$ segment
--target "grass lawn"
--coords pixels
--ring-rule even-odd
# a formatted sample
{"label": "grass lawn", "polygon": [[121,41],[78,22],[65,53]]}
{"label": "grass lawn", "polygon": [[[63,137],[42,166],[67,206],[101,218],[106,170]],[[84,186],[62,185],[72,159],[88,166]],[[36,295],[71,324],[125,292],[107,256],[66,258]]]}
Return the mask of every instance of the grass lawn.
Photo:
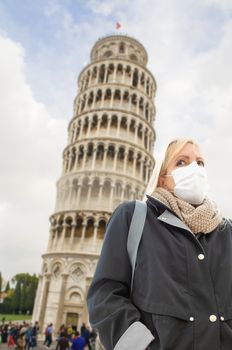
{"label": "grass lawn", "polygon": [[0,323],[1,323],[3,318],[5,318],[5,321],[18,321],[31,320],[32,315],[20,315],[8,314],[6,315],[0,314]]}

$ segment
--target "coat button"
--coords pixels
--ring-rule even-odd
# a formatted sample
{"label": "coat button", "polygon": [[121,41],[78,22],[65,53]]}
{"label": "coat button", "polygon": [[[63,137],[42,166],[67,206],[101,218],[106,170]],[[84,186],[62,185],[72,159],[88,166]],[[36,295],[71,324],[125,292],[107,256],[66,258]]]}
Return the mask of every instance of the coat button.
{"label": "coat button", "polygon": [[199,254],[198,257],[199,260],[204,260],[205,256],[203,254]]}
{"label": "coat button", "polygon": [[223,321],[225,320],[223,316],[220,316],[220,320]]}
{"label": "coat button", "polygon": [[194,321],[194,317],[191,316],[189,319],[192,323]]}
{"label": "coat button", "polygon": [[209,318],[210,322],[215,322],[217,319],[216,315],[210,315]]}

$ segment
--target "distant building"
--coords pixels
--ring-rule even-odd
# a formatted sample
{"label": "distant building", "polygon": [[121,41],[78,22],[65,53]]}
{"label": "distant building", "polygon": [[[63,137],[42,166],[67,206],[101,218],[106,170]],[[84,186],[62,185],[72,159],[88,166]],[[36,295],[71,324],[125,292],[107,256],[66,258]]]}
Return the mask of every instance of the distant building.
{"label": "distant building", "polygon": [[113,35],[98,40],[93,47],[91,53],[91,63],[81,71],[78,81],[78,91],[74,103],[73,117],[68,125],[68,143],[63,152],[63,172],[57,183],[57,195],[55,211],[50,218],[50,232],[47,250],[43,257],[43,264],[38,287],[33,316],[33,322],[38,320],[42,331],[48,323],[53,322],[57,330],[61,324],[74,325],[79,329],[83,321],[88,323],[88,316],[86,304],[86,296],[98,259],[103,241],[106,224],[112,212],[119,203],[126,200],[142,199],[147,184],[154,166],[153,150],[155,138],[154,122],[155,114],[154,98],[156,91],[156,83],[154,77],[146,67],[148,58],[147,53],[141,43],[130,37],[122,35]]}

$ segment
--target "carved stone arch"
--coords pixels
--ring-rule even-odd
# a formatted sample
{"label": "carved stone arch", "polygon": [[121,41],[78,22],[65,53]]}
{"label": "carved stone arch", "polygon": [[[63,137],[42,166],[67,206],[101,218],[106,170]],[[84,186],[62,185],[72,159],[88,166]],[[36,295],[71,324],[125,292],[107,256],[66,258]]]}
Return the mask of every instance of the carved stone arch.
{"label": "carved stone arch", "polygon": [[64,268],[63,263],[61,259],[54,259],[56,260],[52,261],[51,266],[51,270],[52,278],[56,280],[58,280],[60,278]]}
{"label": "carved stone arch", "polygon": [[91,142],[87,144],[87,160],[92,158],[93,156],[94,148],[94,144],[95,143]]}
{"label": "carved stone arch", "polygon": [[150,79],[151,78],[147,77],[146,84],[146,92],[149,96],[150,92]]}
{"label": "carved stone arch", "polygon": [[116,181],[115,186],[115,197],[117,198],[121,198],[122,192],[122,185],[121,181]]}
{"label": "carved stone arch", "polygon": [[93,180],[92,186],[91,197],[94,198],[98,198],[100,186],[100,182],[99,177],[95,177]]}
{"label": "carved stone arch", "polygon": [[103,114],[101,118],[101,122],[100,127],[106,129],[107,128],[108,120],[108,115],[107,114]]}
{"label": "carved stone arch", "polygon": [[101,218],[101,220],[100,218],[98,222],[97,235],[97,239],[104,239],[105,229],[106,231],[106,226],[107,222],[105,218]]}
{"label": "carved stone arch", "polygon": [[92,105],[94,100],[94,92],[92,91],[90,91],[88,96],[88,100],[87,103],[89,109]]}
{"label": "carved stone arch", "polygon": [[130,99],[130,95],[128,90],[124,90],[123,95],[123,102],[128,103]]}
{"label": "carved stone arch", "polygon": [[132,105],[136,106],[137,104],[137,96],[134,92],[131,97],[131,101]]}
{"label": "carved stone arch", "polygon": [[136,67],[133,72],[132,86],[135,87],[139,86],[138,85],[139,77],[138,69]]}
{"label": "carved stone arch", "polygon": [[120,42],[119,45],[118,52],[122,54],[125,53],[125,43],[124,42]]}
{"label": "carved stone arch", "polygon": [[129,59],[130,57],[130,60],[137,62],[138,62],[138,57],[134,54],[130,54]]}
{"label": "carved stone arch", "polygon": [[122,75],[123,73],[123,66],[120,62],[117,66],[117,74],[118,74]]}
{"label": "carved stone arch", "polygon": [[106,70],[105,64],[102,64],[100,67],[99,72],[99,76],[98,83],[102,83],[104,82],[105,72],[105,68]]}
{"label": "carved stone arch", "polygon": [[124,191],[124,198],[129,200],[130,198],[131,200],[131,191],[132,189],[130,184],[126,184]]}
{"label": "carved stone arch", "polygon": [[94,66],[92,70],[92,80],[94,80],[94,82],[97,76],[98,67],[96,66]]}
{"label": "carved stone arch", "polygon": [[118,89],[116,89],[114,93],[114,100],[116,101],[120,101],[121,99],[121,91]]}
{"label": "carved stone arch", "polygon": [[97,129],[98,121],[98,115],[96,113],[92,116],[91,125],[91,130],[96,130]]}
{"label": "carved stone arch", "polygon": [[127,65],[126,68],[125,73],[128,78],[131,78],[132,70],[130,65]]}
{"label": "carved stone arch", "polygon": [[79,145],[78,150],[78,165],[80,166],[82,163],[84,155],[84,145],[80,144],[82,145]]}
{"label": "carved stone arch", "polygon": [[124,161],[125,155],[125,147],[123,146],[119,146],[118,153],[118,157],[117,157],[119,161]]}
{"label": "carved stone arch", "polygon": [[95,99],[96,105],[101,102],[102,98],[102,90],[100,89],[98,89],[96,93],[96,101]]}
{"label": "carved stone arch", "polygon": [[82,216],[78,214],[76,218],[75,219],[75,225],[74,238],[81,238],[82,234],[82,230],[83,226],[82,227],[83,222],[83,218]]}
{"label": "carved stone arch", "polygon": [[72,261],[68,268],[69,273],[70,277],[74,282],[78,283],[86,277],[88,269],[87,268],[85,264],[81,261],[78,261],[78,260],[74,262]]}
{"label": "carved stone arch", "polygon": [[89,216],[87,219],[87,224],[85,234],[85,238],[87,238],[88,239],[93,237],[94,231],[94,223],[95,221],[93,216]]}
{"label": "carved stone arch", "polygon": [[85,116],[83,119],[83,129],[82,132],[84,136],[86,133],[87,133],[89,120],[89,116]]}
{"label": "carved stone arch", "polygon": [[108,146],[107,154],[107,158],[111,159],[112,160],[114,159],[115,153],[115,145],[110,143]]}
{"label": "carved stone arch", "polygon": [[134,154],[134,150],[131,148],[129,148],[128,153],[128,165],[133,164]]}
{"label": "carved stone arch", "polygon": [[84,300],[85,300],[85,296],[84,292],[79,286],[75,285],[76,286],[73,286],[67,290],[65,296],[65,300],[72,302],[76,305],[77,304],[83,304]]}
{"label": "carved stone arch", "polygon": [[118,116],[115,114],[113,114],[111,118],[111,126],[110,124],[111,128],[113,128],[117,129],[118,123]]}
{"label": "carved stone arch", "polygon": [[120,128],[126,130],[127,130],[127,121],[128,123],[127,119],[128,120],[126,116],[122,116],[120,123]]}
{"label": "carved stone arch", "polygon": [[109,101],[110,103],[111,100],[112,92],[110,88],[109,88],[105,90],[104,99],[105,101]]}
{"label": "carved stone arch", "polygon": [[103,160],[104,156],[104,150],[105,152],[104,147],[104,143],[100,142],[102,143],[100,143],[97,145],[96,156],[96,160]]}
{"label": "carved stone arch", "polygon": [[135,133],[135,129],[136,121],[133,117],[130,121],[130,125],[129,128],[130,132]]}

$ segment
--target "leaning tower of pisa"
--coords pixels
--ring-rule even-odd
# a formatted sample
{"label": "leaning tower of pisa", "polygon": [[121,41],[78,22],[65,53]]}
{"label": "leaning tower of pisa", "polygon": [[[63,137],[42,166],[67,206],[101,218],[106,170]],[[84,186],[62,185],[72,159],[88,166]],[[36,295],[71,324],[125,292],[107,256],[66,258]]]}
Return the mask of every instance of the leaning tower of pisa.
{"label": "leaning tower of pisa", "polygon": [[67,145],[63,152],[63,167],[62,174],[57,183],[57,194],[55,210],[50,219],[50,230],[47,250],[43,257],[42,271],[40,276],[33,316],[33,321],[39,321],[41,331],[51,321],[57,330],[61,324],[72,325],[79,329],[82,322],[88,322],[88,317],[85,299],[97,262],[104,236],[106,224],[112,212],[119,203],[126,200],[142,199],[145,189],[154,166],[153,149],[155,138],[154,124],[155,111],[154,100],[156,89],[156,83],[154,77],[146,67],[148,58],[147,53],[141,43],[130,37],[122,35],[111,35],[98,40],[93,47],[91,53],[91,62],[79,74],[77,95],[74,101],[73,116],[68,126],[68,140]]}

